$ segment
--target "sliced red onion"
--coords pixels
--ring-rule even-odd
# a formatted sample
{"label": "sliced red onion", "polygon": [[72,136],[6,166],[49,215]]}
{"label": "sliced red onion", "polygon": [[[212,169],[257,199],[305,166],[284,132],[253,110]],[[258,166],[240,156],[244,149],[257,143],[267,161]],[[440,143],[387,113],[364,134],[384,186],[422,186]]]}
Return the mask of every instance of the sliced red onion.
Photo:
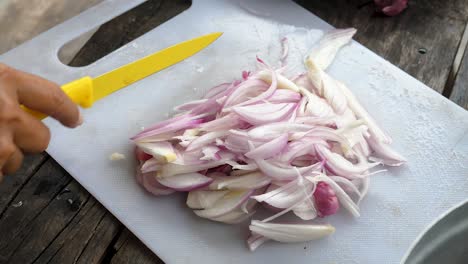
{"label": "sliced red onion", "polygon": [[148,160],[152,158],[153,158],[153,156],[144,152],[144,151],[137,147],[135,147],[135,156],[138,161],[143,162]]}
{"label": "sliced red onion", "polygon": [[249,137],[256,139],[270,140],[276,138],[281,135],[290,132],[305,132],[311,130],[314,126],[285,122],[280,122],[258,126],[252,129],[248,133]]}
{"label": "sliced red onion", "polygon": [[223,180],[217,181],[216,189],[228,189],[233,190],[252,189],[256,189],[264,187],[268,185],[271,181],[271,179],[260,172],[253,172],[251,173],[236,177],[227,177]]}
{"label": "sliced red onion", "polygon": [[233,107],[232,111],[238,115],[244,120],[249,123],[253,125],[258,125],[265,124],[273,122],[283,121],[288,118],[291,114],[295,107],[295,104],[287,103],[278,104],[264,103],[265,104],[248,105],[250,106]]}
{"label": "sliced red onion", "polygon": [[[307,73],[302,73],[291,79],[284,77],[285,67],[274,70],[258,58],[259,70],[253,73],[242,71],[242,79],[215,86],[206,94],[205,99],[193,101],[175,108],[182,112],[178,116],[151,126],[132,138],[137,145],[135,152],[139,165],[136,177],[138,183],[155,195],[169,194],[175,191],[190,191],[187,200],[187,205],[195,210],[195,214],[211,220],[231,224],[238,223],[250,218],[257,201],[277,212],[259,222],[254,220],[250,227],[252,234],[247,243],[252,251],[268,239],[289,242],[309,241],[329,234],[334,230],[331,226],[287,225],[266,223],[291,212],[304,221],[335,214],[341,205],[355,216],[359,216],[358,204],[369,188],[369,176],[379,172],[369,170],[378,164],[401,165],[405,159],[389,147],[390,139],[363,108],[345,85],[323,71],[330,65],[339,49],[349,42],[355,29],[330,31],[321,41],[306,60]],[[287,57],[287,47],[283,45],[282,64]],[[325,173],[335,175],[326,177]]]}
{"label": "sliced red onion", "polygon": [[246,99],[252,96],[257,96],[257,95],[262,93],[268,86],[264,81],[257,79],[249,79],[240,84],[228,97],[225,102],[224,107],[229,107],[235,105],[236,105],[242,102]]}
{"label": "sliced red onion", "polygon": [[[353,193],[356,197],[356,201],[358,204],[363,197],[361,193],[354,183],[349,180],[343,177],[337,176],[329,176],[329,178],[336,182],[346,193]],[[366,179],[370,178],[368,177],[364,178]]]}
{"label": "sliced red onion", "polygon": [[370,147],[374,152],[374,155],[379,158],[379,161],[386,165],[393,166],[399,166],[406,162],[406,159],[394,150],[387,144],[383,142],[377,141],[376,137],[371,137],[367,139],[367,141]]}
{"label": "sliced red onion", "polygon": [[254,233],[275,241],[287,243],[291,243],[304,242],[319,239],[334,233],[335,228],[330,225],[308,224],[289,224],[267,223],[255,220],[252,220],[249,229]]}
{"label": "sliced red onion", "polygon": [[137,173],[137,178],[141,178],[141,183],[145,190],[156,196],[163,195],[167,195],[171,194],[175,191],[166,187],[166,186],[162,185],[156,180],[155,173],[141,173],[139,169]]}
{"label": "sliced red onion", "polygon": [[246,153],[245,152],[245,156],[251,159],[268,159],[276,155],[282,151],[286,146],[288,142],[288,134],[283,134],[277,138],[265,143],[262,145]]}
{"label": "sliced red onion", "polygon": [[194,140],[187,146],[186,151],[191,151],[205,146],[211,143],[215,142],[216,139],[222,137],[226,136],[229,132],[227,131],[215,131],[213,132],[209,132],[199,137]]}
{"label": "sliced red onion", "polygon": [[147,153],[153,156],[156,160],[160,161],[171,162],[175,160],[176,159],[176,155],[173,148],[171,143],[162,141],[164,142],[140,142],[136,143],[138,147],[139,148],[146,153]]}
{"label": "sliced red onion", "polygon": [[316,150],[319,155],[326,163],[327,168],[328,168],[338,175],[353,179],[357,177],[357,178],[362,177],[361,175],[366,171],[380,164],[378,163],[374,163],[354,164],[352,163],[340,155],[332,152],[325,147],[316,144]]}
{"label": "sliced red onion", "polygon": [[169,177],[157,178],[158,182],[162,185],[177,191],[189,191],[198,189],[208,185],[214,180],[199,173],[188,173],[186,174],[180,174]]}
{"label": "sliced red onion", "polygon": [[240,124],[240,120],[238,116],[234,114],[228,114],[228,115],[212,121],[204,123],[199,126],[200,130],[207,131],[221,131],[228,130],[234,128],[235,128]]}
{"label": "sliced red onion", "polygon": [[153,158],[151,158],[143,163],[141,167],[141,172],[144,173],[153,172],[158,170],[159,168],[160,170],[161,163],[157,160]]}
{"label": "sliced red onion", "polygon": [[224,92],[233,84],[229,83],[223,83],[221,84],[220,84],[211,88],[206,94],[204,98],[211,98]]}
{"label": "sliced red onion", "polygon": [[214,204],[227,194],[229,191],[225,190],[217,191],[195,190],[189,192],[187,198],[187,203],[186,201],[187,206],[193,209],[201,209],[210,208],[214,206]]}
{"label": "sliced red onion", "polygon": [[246,213],[239,209],[237,209],[219,217],[211,218],[209,219],[211,220],[228,224],[238,224],[247,220],[251,218],[255,211],[248,213]]}
{"label": "sliced red onion", "polygon": [[149,137],[154,136],[165,133],[172,132],[183,129],[192,128],[202,123],[204,121],[201,119],[196,119],[195,120],[193,116],[187,116],[178,120],[157,128],[151,130],[145,131],[144,131],[133,137],[131,139],[136,141],[140,141]]}
{"label": "sliced red onion", "polygon": [[316,218],[317,216],[317,211],[311,197],[308,199],[306,199],[299,204],[295,206],[294,205],[293,212],[294,214],[303,220],[312,220]]}
{"label": "sliced red onion", "polygon": [[252,233],[250,237],[247,240],[247,245],[250,251],[255,251],[258,247],[264,243],[269,240],[269,239],[260,235]]}
{"label": "sliced red onion", "polygon": [[302,96],[298,93],[290,90],[284,89],[277,89],[273,94],[272,96],[268,98],[268,102],[275,104],[280,103],[296,103],[300,101]]}
{"label": "sliced red onion", "polygon": [[379,127],[375,121],[370,115],[362,106],[357,99],[348,88],[344,85],[339,85],[339,87],[344,96],[347,98],[349,108],[353,111],[357,118],[364,120],[369,129],[369,131],[374,139],[377,141],[383,142],[389,144],[392,142],[391,138]]}
{"label": "sliced red onion", "polygon": [[267,83],[272,84],[274,80],[275,76],[277,80],[277,88],[282,89],[287,89],[295,92],[299,92],[300,90],[298,86],[296,84],[280,74],[276,73],[277,74],[273,74],[272,71],[264,70],[263,70],[259,72],[253,77],[259,78]]}
{"label": "sliced red onion", "polygon": [[274,70],[270,70],[272,78],[271,76],[271,78],[272,80],[270,85],[267,90],[260,94],[252,98],[250,98],[243,102],[237,104],[234,106],[241,106],[246,105],[253,104],[260,101],[265,100],[272,96],[273,94],[277,88],[277,75],[275,71]]}
{"label": "sliced red onion", "polygon": [[343,94],[339,86],[341,85],[338,81],[333,79],[326,73],[321,70],[310,57],[306,60],[306,64],[308,69],[308,75],[311,81],[318,91],[320,96],[321,96],[330,104],[336,114],[342,114],[346,110],[347,106],[347,98]]}
{"label": "sliced red onion", "polygon": [[[274,179],[279,180],[293,180],[297,178],[297,173],[294,167],[288,165],[284,166],[280,166],[272,162],[265,160],[259,159],[255,161],[259,169],[264,173]],[[321,164],[317,163],[309,166],[297,168],[301,174],[305,174],[313,170],[321,167]]]}
{"label": "sliced red onion", "polygon": [[225,160],[221,160],[217,161],[212,161],[200,164],[192,165],[182,165],[170,163],[166,164],[162,166],[160,172],[159,170],[159,175],[162,177],[169,177],[175,175],[181,174],[192,173],[220,166],[221,165],[225,164]]}
{"label": "sliced red onion", "polygon": [[334,59],[338,51],[344,46],[349,43],[356,32],[356,29],[352,28],[345,29],[336,29],[331,31],[324,35],[317,45],[312,51],[310,55],[314,60],[320,69],[324,70],[327,69]]}
{"label": "sliced red onion", "polygon": [[220,217],[229,213],[240,207],[246,200],[253,194],[254,190],[246,190],[244,191],[231,191],[227,194],[210,208],[202,210],[195,210],[194,213],[201,217],[210,219]]}
{"label": "sliced red onion", "polygon": [[202,148],[203,157],[200,158],[200,160],[220,160],[221,158],[221,157],[218,153],[220,150],[220,148],[216,146],[210,145],[212,146],[206,146]]}
{"label": "sliced red onion", "polygon": [[192,102],[185,103],[174,108],[175,111],[190,111],[196,107],[207,102],[209,100],[207,99],[199,99],[201,100],[190,101]]}

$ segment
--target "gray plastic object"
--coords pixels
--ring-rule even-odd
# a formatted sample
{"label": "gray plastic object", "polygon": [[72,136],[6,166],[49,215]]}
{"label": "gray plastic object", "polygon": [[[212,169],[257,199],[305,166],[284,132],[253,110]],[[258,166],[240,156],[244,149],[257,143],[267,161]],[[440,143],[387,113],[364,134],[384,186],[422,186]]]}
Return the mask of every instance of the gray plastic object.
{"label": "gray plastic object", "polygon": [[[23,70],[39,74],[62,84],[85,75],[95,76],[181,41],[216,31],[224,32],[223,36],[195,56],[142,80],[99,101],[92,108],[82,110],[86,122],[78,129],[66,129],[52,119],[44,120],[52,132],[53,138],[47,152],[113,214],[166,263],[326,263],[393,264],[398,263],[421,232],[438,216],[468,197],[468,112],[383,59],[355,41],[341,50],[328,71],[334,77],[346,84],[393,140],[392,146],[408,159],[407,165],[371,177],[370,191],[360,204],[361,217],[353,218],[345,210],[324,220],[336,227],[336,232],[328,238],[300,244],[266,243],[253,253],[248,251],[244,242],[248,230],[246,226],[229,226],[199,218],[186,207],[183,194],[164,197],[154,197],[143,191],[134,178],[133,144],[128,138],[146,127],[171,115],[173,106],[202,97],[208,87],[240,77],[242,70],[255,70],[257,55],[273,66],[278,66],[281,53],[280,39],[285,36],[289,38],[288,76],[303,71],[303,59],[324,32],[333,28],[316,16],[291,1],[281,0],[194,0],[190,8],[168,21],[101,59],[85,67],[75,68],[64,65],[57,58],[58,51],[62,45],[136,5],[143,0],[108,0],[94,7],[1,56],[0,60]],[[108,159],[113,152],[125,153],[127,159],[116,162]]]}
{"label": "gray plastic object", "polygon": [[450,210],[434,223],[417,241],[403,262],[405,264],[437,264],[441,263],[460,264],[464,264],[468,263],[468,200]]}

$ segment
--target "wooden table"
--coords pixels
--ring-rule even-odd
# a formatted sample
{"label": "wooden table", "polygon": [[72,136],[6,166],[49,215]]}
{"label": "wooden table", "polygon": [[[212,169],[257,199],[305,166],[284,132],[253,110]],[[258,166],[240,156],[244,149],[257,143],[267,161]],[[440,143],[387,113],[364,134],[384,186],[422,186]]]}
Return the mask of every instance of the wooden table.
{"label": "wooden table", "polygon": [[[23,166],[20,171],[5,180],[0,186],[0,263],[163,263],[136,238],[46,153],[41,154],[27,156]],[[468,0],[435,1],[410,0],[410,7],[399,16],[390,18],[375,14],[371,1],[343,0],[316,1],[298,0],[299,3],[336,27],[354,27],[359,29],[355,39],[410,74],[461,106],[468,110],[468,53],[464,54],[467,46],[464,33],[468,17]],[[99,57],[138,36],[188,7],[187,2],[182,0],[172,1],[162,1],[150,0],[141,6],[104,25],[100,29],[83,48],[71,63],[75,65],[82,65]]]}

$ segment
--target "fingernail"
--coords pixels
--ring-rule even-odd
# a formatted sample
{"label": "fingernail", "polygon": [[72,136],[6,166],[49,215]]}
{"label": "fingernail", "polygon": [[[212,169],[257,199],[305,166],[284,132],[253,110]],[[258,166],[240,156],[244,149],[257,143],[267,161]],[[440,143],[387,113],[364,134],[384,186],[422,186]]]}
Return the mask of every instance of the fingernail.
{"label": "fingernail", "polygon": [[77,122],[74,127],[77,127],[83,124],[84,121],[83,116],[80,111],[79,113],[79,117]]}

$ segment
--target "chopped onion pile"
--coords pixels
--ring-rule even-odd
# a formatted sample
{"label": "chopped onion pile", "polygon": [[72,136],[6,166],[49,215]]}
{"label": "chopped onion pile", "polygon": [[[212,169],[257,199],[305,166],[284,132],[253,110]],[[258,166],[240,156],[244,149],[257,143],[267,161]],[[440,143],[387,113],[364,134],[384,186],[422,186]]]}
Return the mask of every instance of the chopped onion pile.
{"label": "chopped onion pile", "polygon": [[[259,205],[272,211],[273,215],[261,221],[252,220],[250,226],[251,236],[247,241],[249,249],[254,250],[265,241],[272,240],[282,242],[302,242],[321,238],[334,232],[334,227],[310,222],[314,219],[336,214],[341,207],[357,218],[360,214],[358,205],[367,192],[373,168],[381,164],[393,166],[401,165],[406,160],[390,147],[391,140],[343,83],[333,78],[325,71],[341,47],[347,44],[355,33],[355,29],[333,30],[325,35],[305,61],[308,72],[291,78],[283,75],[284,68],[274,70],[258,58],[259,68],[256,72],[242,72],[242,79],[213,87],[204,98],[181,105],[175,109],[181,112],[172,118],[149,127],[132,138],[136,145],[136,156],[139,162],[137,170],[137,181],[149,192],[155,195],[165,195],[177,192],[188,192],[187,204],[199,217],[230,224],[234,224],[250,219]],[[298,217],[298,223],[271,223],[277,218],[287,213]],[[283,66],[287,53],[286,40],[282,40],[283,52],[281,62]]]}

